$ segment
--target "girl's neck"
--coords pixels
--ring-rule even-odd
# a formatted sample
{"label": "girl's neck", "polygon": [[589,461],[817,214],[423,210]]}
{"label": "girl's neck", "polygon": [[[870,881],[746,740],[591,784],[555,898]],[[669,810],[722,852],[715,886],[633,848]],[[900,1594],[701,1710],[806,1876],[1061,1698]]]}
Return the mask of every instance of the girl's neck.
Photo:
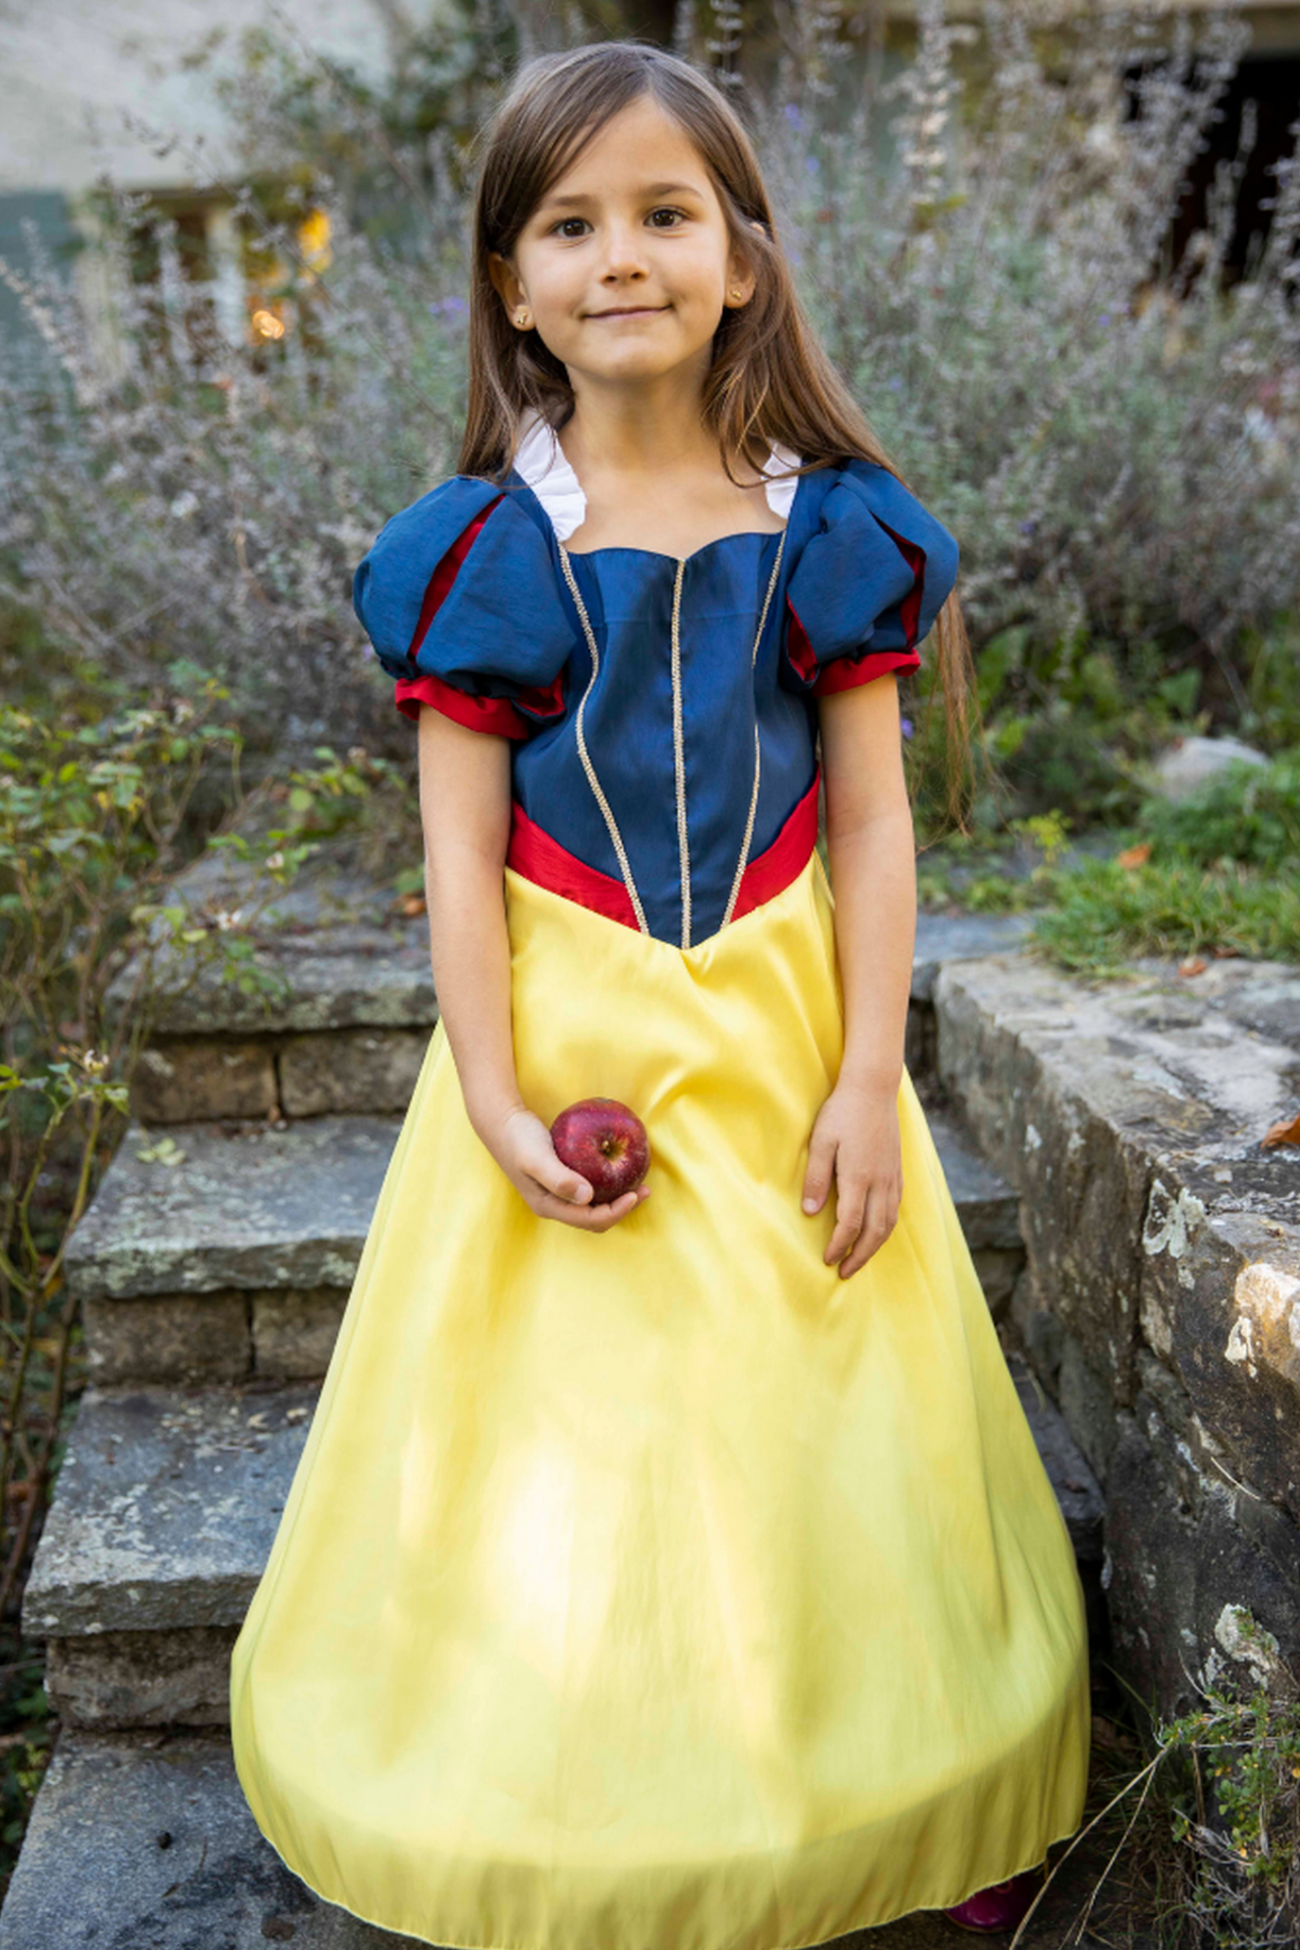
{"label": "girl's neck", "polygon": [[569,444],[569,426],[560,435],[560,450],[584,498],[583,519],[569,537],[569,546],[579,553],[614,547],[644,549],[681,558],[724,536],[744,532],[778,533],[784,525],[771,506],[760,466],[737,466],[734,480],[727,475],[716,441],[697,454],[672,453],[655,464],[640,462],[627,468],[596,450],[590,459],[579,459]]}
{"label": "girl's neck", "polygon": [[684,397],[679,390],[629,393],[625,390],[586,390],[559,435],[566,457],[580,478],[616,477],[631,483],[641,480],[662,485],[669,477],[695,476],[700,479],[723,470],[717,437],[702,422],[698,392]]}

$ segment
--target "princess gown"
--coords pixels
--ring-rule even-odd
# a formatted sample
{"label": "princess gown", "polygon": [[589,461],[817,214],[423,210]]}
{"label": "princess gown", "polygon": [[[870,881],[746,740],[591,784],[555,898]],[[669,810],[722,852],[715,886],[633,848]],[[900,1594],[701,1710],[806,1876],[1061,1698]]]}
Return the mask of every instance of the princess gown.
{"label": "princess gown", "polygon": [[568,553],[583,494],[548,427],[533,416],[506,484],[452,476],[387,523],[355,575],[354,604],[408,715],[428,707],[512,740],[513,819],[504,875],[521,1096],[545,1121],[587,1094],[625,1100],[649,1127],[653,1196],[603,1236],[534,1216],[472,1131],[442,1024],[432,1033],[269,1558],[231,1657],[232,1742],[239,1780],[259,1827],[291,1870],[329,1903],[419,1941],[484,1950],[788,1950],[963,1898],[1042,1859],[1081,1820],[1090,1706],[1083,1600],[1071,1545],[1004,1360],[924,1115],[906,1070],[897,1093],[905,1187],[894,1232],[848,1280],[822,1260],[834,1214],[801,1212],[809,1132],[841,1062],[843,1020],[830,891],[817,851],[817,698],[909,667],[957,573],[954,539],[887,470],[857,459],[766,488],[785,531],[728,535],[682,559],[635,547]]}

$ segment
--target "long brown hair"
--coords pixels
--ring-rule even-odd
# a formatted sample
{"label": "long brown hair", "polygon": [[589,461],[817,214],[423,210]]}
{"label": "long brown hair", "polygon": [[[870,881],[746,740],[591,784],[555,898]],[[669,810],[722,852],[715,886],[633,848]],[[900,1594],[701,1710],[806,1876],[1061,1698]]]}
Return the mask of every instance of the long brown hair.
{"label": "long brown hair", "polygon": [[[520,418],[531,407],[558,430],[576,405],[566,371],[535,331],[516,330],[488,274],[490,253],[507,258],[543,196],[607,122],[648,93],[693,141],[709,171],[733,247],[757,274],[750,302],[723,311],[703,392],[702,421],[716,436],[727,473],[742,455],[765,457],[778,441],[802,456],[801,474],[857,456],[882,465],[907,486],[821,346],[801,303],[776,228],[755,150],[738,116],[716,85],[688,62],[650,43],[620,39],[536,57],[525,64],[478,137],[479,171],[473,214],[467,419],[456,471],[504,482],[513,462]],[[972,713],[979,718],[969,640],[955,590],[935,619],[936,681],[944,699],[942,768],[947,788],[947,814],[964,828]]]}

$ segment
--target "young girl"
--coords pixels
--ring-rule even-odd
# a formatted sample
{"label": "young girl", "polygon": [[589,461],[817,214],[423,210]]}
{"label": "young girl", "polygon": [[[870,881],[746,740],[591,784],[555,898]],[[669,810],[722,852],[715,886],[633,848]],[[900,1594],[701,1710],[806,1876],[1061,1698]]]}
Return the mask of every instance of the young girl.
{"label": "young girl", "polygon": [[[273,1550],[232,1656],[231,1704],[237,1772],[258,1824],[287,1864],[322,1897],[397,1933],[472,1950],[790,1950],[930,1907],[980,1928],[1022,1915],[1049,1845],[1079,1825],[1089,1749],[1088,1669],[1082,1596],[1069,1540],[1004,1361],[903,1054],[915,920],[914,840],[902,769],[897,683],[935,622],[943,678],[961,681],[955,542],[888,467],[801,315],[750,142],[722,95],[688,64],[642,43],[608,43],[529,63],[488,130],[476,206],[468,424],[458,472],[389,521],[355,574],[355,607],[418,732],[433,967],[442,1010],[385,1185]],[[555,1154],[548,1128],[562,1107],[595,1094],[623,1101],[649,1129],[650,1178],[608,1204]],[[833,900],[815,845],[823,777]]]}

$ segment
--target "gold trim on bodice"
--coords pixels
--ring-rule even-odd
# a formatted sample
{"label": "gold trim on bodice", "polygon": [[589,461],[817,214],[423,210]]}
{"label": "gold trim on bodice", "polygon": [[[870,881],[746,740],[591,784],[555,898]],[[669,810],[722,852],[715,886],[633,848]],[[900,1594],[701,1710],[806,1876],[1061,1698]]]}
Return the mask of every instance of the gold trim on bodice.
{"label": "gold trim on bodice", "polygon": [[[556,537],[562,568],[582,624],[591,660],[591,673],[575,716],[575,733],[580,761],[607,828],[640,931],[650,933],[618,824],[597,776],[586,742],[584,723],[586,704],[599,674],[600,660],[595,634],[565,544]],[[671,662],[676,813],[681,879],[681,948],[691,947],[691,894],[685,771],[681,675],[680,605],[683,574],[689,557],[677,558],[672,609]],[[746,827],[722,926],[731,921],[751,846],[759,789],[761,750],[759,730],[756,719],[754,774]],[[751,653],[751,672],[756,668],[758,652],[780,570],[787,530],[782,530]]]}

